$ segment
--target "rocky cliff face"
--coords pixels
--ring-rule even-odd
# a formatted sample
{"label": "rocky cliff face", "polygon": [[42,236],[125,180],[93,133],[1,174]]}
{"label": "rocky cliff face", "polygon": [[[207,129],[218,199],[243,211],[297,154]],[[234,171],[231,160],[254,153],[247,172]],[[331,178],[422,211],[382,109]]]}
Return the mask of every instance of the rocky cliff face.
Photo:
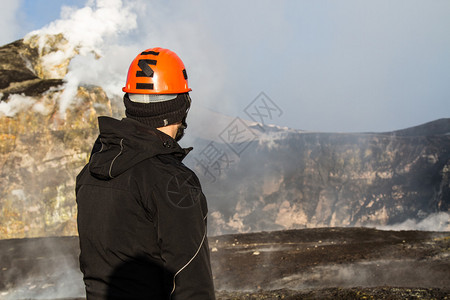
{"label": "rocky cliff face", "polygon": [[42,64],[42,58],[50,53],[56,54],[64,43],[64,35],[51,36],[43,48],[36,43],[37,38],[31,38],[26,41],[20,40],[0,48],[0,92],[2,96],[0,107],[0,238],[14,238],[59,235],[76,235],[76,211],[74,191],[75,176],[86,162],[93,141],[97,133],[97,115],[114,115],[114,105],[99,86],[80,86],[76,93],[76,104],[61,113],[59,100],[65,86],[64,78],[70,59],[49,68]]}
{"label": "rocky cliff face", "polygon": [[[419,222],[432,214],[449,210],[450,196],[450,119],[444,119],[405,130],[389,133],[311,133],[270,128],[250,127],[258,137],[239,157],[233,156],[235,160],[214,182],[210,180],[205,189],[212,207],[217,208],[211,215],[210,229],[214,234],[281,229],[332,226],[378,226],[401,223],[409,219]],[[208,176],[198,158],[192,163],[206,182]],[[443,226],[449,231],[448,214],[444,214]]]}
{"label": "rocky cliff face", "polygon": [[[189,155],[186,164],[197,170],[209,201],[211,234],[324,226],[345,226],[382,225],[400,222],[411,218],[420,220],[435,212],[448,212],[450,199],[450,120],[446,119],[410,129],[391,133],[364,133],[358,134],[312,133],[244,123],[252,140],[248,144],[212,141],[210,136],[199,135],[193,140],[195,151]],[[0,47],[0,235],[1,239],[76,234],[75,177],[88,159],[92,144],[97,134],[97,115],[122,116],[121,99],[109,99],[103,89],[97,86],[78,86],[72,105],[61,107],[61,98],[67,86],[65,78],[71,58],[77,55],[77,49],[64,50],[67,43],[63,35],[40,37],[34,36]],[[212,162],[213,154],[221,159]],[[210,152],[221,147],[221,152]]]}

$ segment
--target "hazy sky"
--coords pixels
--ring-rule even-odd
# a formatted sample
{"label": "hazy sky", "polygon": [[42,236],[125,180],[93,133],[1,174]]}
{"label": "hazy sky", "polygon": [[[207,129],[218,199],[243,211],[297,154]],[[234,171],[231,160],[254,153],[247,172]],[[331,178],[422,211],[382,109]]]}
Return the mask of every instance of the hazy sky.
{"label": "hazy sky", "polygon": [[[387,131],[405,128],[437,119],[450,117],[450,0],[366,0],[312,1],[290,0],[281,1],[247,0],[210,1],[92,0],[2,0],[0,16],[0,43],[4,44],[23,37],[28,32],[41,28],[58,19],[69,19],[85,6],[90,8],[84,11],[85,20],[78,18],[71,26],[87,26],[86,35],[101,26],[94,21],[102,21],[101,8],[111,7],[108,17],[115,12],[123,14],[100,24],[105,27],[117,20],[114,35],[104,30],[95,38],[104,58],[103,63],[98,65],[124,81],[129,64],[139,51],[156,46],[168,47],[178,53],[188,69],[194,104],[203,106],[225,114],[247,118],[244,110],[263,91],[282,112],[271,118],[270,123],[298,129],[321,131]],[[110,79],[119,93],[123,84]],[[72,6],[61,15],[61,6]]]}

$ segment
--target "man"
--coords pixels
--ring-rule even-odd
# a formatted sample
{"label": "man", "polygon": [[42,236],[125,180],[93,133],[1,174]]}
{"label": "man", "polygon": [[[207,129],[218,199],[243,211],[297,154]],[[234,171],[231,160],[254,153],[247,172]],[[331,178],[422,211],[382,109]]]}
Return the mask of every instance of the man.
{"label": "man", "polygon": [[99,135],[93,147],[90,160],[77,177],[76,194],[78,209],[78,228],[80,243],[80,267],[84,277],[87,299],[215,299],[206,231],[207,204],[198,179],[181,161],[191,149],[182,149],[177,142],[181,138],[186,127],[186,118],[191,102],[186,71],[183,62],[173,51],[161,48],[153,48],[140,53],[130,65],[126,85],[123,89],[126,119],[118,120],[107,117],[99,117]]}

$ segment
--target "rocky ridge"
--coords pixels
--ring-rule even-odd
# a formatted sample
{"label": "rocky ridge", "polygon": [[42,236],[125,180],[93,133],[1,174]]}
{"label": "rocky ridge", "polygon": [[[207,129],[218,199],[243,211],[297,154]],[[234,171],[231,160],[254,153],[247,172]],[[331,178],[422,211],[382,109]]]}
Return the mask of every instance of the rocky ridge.
{"label": "rocky ridge", "polygon": [[[450,230],[449,218],[450,190],[450,119],[441,119],[409,129],[384,133],[337,133],[309,132],[248,125],[247,130],[253,130],[257,137],[239,157],[231,152],[229,145],[216,143],[216,148],[223,149],[223,159],[210,167],[209,174],[201,163],[202,156],[194,157],[191,163],[207,184],[205,190],[213,207],[220,207],[211,213],[213,234],[337,226],[380,226],[400,224],[409,220],[417,223],[426,221],[428,217],[442,213],[444,221],[435,225],[442,230]],[[216,167],[222,171],[213,181],[209,175]],[[206,150],[210,142],[206,140],[200,148]]]}
{"label": "rocky ridge", "polygon": [[16,238],[59,235],[72,235],[76,233],[76,213],[74,189],[75,177],[81,168],[87,161],[91,146],[97,134],[97,115],[115,115],[114,102],[109,99],[100,86],[79,86],[76,95],[76,105],[67,108],[64,112],[60,112],[60,98],[65,86],[64,76],[70,62],[70,58],[50,68],[42,63],[46,55],[60,51],[61,46],[66,43],[63,35],[48,36],[44,46],[40,45],[38,37],[31,37],[26,40],[19,40],[0,48],[0,91],[2,98],[0,105],[0,205],[2,212],[0,216],[0,238]]}

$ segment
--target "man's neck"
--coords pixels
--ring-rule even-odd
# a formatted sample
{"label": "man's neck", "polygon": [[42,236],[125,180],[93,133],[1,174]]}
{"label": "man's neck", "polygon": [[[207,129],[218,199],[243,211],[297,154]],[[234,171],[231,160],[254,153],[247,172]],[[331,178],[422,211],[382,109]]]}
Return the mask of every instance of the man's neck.
{"label": "man's neck", "polygon": [[157,129],[175,139],[177,133],[178,127],[181,125],[178,123],[174,124],[173,124],[162,127],[157,128]]}

